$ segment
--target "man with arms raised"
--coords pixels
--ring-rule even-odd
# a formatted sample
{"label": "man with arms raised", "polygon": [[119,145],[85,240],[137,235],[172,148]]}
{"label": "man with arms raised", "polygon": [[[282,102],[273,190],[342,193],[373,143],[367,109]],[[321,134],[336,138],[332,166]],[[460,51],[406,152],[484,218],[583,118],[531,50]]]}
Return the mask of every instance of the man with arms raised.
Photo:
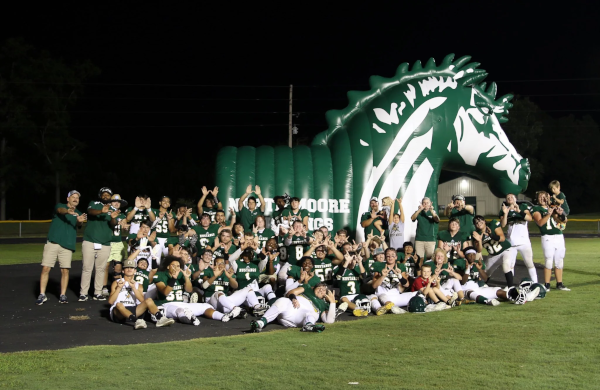
{"label": "man with arms raised", "polygon": [[204,185],[202,188],[202,196],[199,201],[197,205],[198,215],[205,213],[209,214],[212,223],[216,222],[215,217],[218,210],[223,210],[222,203],[218,200],[217,196],[218,192],[218,187],[214,187],[214,190],[208,190]]}
{"label": "man with arms raised", "polygon": [[133,234],[137,233],[141,223],[147,220],[154,222],[156,218],[156,216],[151,208],[151,199],[146,195],[141,195],[135,198],[135,207],[131,207],[127,208],[126,212],[127,216],[127,223],[130,223],[130,233]]}
{"label": "man with arms raised", "polygon": [[474,228],[473,220],[474,216],[474,210],[473,206],[465,204],[465,199],[463,195],[455,195],[451,198],[453,202],[448,204],[448,205],[444,211],[444,215],[451,218],[453,217],[458,219],[460,226],[460,231],[468,235],[470,235]]}
{"label": "man with arms raised", "polygon": [[[239,217],[240,221],[244,227],[245,232],[251,230],[257,216],[264,214],[266,204],[264,199],[261,193],[260,187],[256,184],[254,192],[260,201],[260,208],[256,208],[256,198],[252,196],[248,197],[252,193],[252,186],[248,184],[245,194],[239,199],[238,203]],[[248,198],[248,207],[245,207],[243,203],[246,198]]]}
{"label": "man with arms raised", "polygon": [[64,304],[68,303],[66,292],[69,280],[69,270],[71,266],[72,255],[76,247],[76,228],[80,228],[87,217],[86,214],[82,214],[76,207],[79,203],[80,193],[75,190],[68,192],[66,204],[58,203],[55,207],[53,217],[48,234],[47,242],[44,247],[42,262],[42,270],[40,280],[40,294],[36,302],[37,305],[41,305],[47,301],[46,290],[50,271],[58,259],[61,270],[61,284],[59,302]]}
{"label": "man with arms raised", "polygon": [[508,194],[505,201],[502,205],[499,215],[500,216],[502,229],[508,225],[507,238],[513,246],[509,250],[511,258],[511,262],[513,269],[516,262],[517,252],[520,253],[528,270],[529,276],[535,284],[538,281],[537,274],[533,261],[533,254],[528,229],[528,221],[532,221],[531,211],[531,207],[524,203],[518,204],[515,194]]}

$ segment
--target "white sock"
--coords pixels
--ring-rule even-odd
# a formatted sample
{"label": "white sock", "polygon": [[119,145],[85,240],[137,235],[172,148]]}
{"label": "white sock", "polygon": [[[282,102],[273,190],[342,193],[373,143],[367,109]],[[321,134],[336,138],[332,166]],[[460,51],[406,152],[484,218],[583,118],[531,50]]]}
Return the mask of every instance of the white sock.
{"label": "white sock", "polygon": [[221,321],[224,315],[223,313],[216,311],[214,311],[212,315],[212,319],[219,321]]}
{"label": "white sock", "polygon": [[247,304],[252,308],[259,304],[258,298],[257,297],[254,291],[250,291],[247,296],[246,299]]}
{"label": "white sock", "polygon": [[537,274],[535,267],[531,268],[528,268],[529,275],[532,280],[534,283],[538,283],[538,279]]}
{"label": "white sock", "polygon": [[230,298],[223,294],[218,298],[218,302],[222,305],[225,310],[223,311],[229,312],[236,306],[232,303]]}

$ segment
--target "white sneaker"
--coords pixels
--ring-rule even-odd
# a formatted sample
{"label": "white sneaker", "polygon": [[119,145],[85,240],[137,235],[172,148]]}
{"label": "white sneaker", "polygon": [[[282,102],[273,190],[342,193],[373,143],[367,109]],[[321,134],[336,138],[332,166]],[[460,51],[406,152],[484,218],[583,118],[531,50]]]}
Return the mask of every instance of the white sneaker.
{"label": "white sneaker", "polygon": [[541,288],[537,287],[535,289],[526,294],[526,301],[530,302],[534,300],[539,295],[540,289]]}
{"label": "white sneaker", "polygon": [[183,310],[183,316],[178,316],[179,321],[183,323],[195,325],[193,326],[199,326],[200,324],[200,320],[187,308]]}
{"label": "white sneaker", "polygon": [[448,304],[450,307],[454,307],[455,305],[455,303],[458,298],[458,294],[455,292],[454,292],[451,297],[449,301],[448,300]]}
{"label": "white sneaker", "polygon": [[496,299],[491,299],[486,302],[486,304],[492,306],[496,306],[500,305],[500,302]]}
{"label": "white sneaker", "polygon": [[221,321],[223,322],[227,322],[234,318],[235,318],[240,314],[241,310],[241,308],[236,306],[228,313],[224,315]]}
{"label": "white sneaker", "polygon": [[160,320],[157,321],[156,326],[157,327],[164,327],[172,325],[175,321],[172,319],[165,316],[162,316]]}
{"label": "white sneaker", "polygon": [[406,311],[397,306],[393,306],[390,311],[394,314],[402,314],[406,313]]}
{"label": "white sneaker", "polygon": [[444,302],[437,302],[439,303],[435,304],[436,310],[434,311],[440,311],[445,310],[451,308]]}
{"label": "white sneaker", "polygon": [[268,309],[269,308],[268,305],[262,304],[258,304],[253,307],[253,311],[252,314],[257,317],[261,317]]}
{"label": "white sneaker", "polygon": [[348,307],[348,303],[346,302],[344,302],[339,305],[338,306],[336,310],[336,314],[335,316],[336,318],[340,316],[341,314],[345,313]]}
{"label": "white sneaker", "polygon": [[142,329],[146,329],[147,327],[147,326],[146,322],[142,319],[137,319],[137,322],[136,320],[134,328],[135,330]]}

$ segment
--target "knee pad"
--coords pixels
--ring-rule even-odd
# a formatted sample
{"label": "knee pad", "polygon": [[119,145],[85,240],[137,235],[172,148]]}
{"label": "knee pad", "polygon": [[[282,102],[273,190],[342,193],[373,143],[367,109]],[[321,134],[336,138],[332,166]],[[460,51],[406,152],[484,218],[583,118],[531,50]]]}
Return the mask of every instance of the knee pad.
{"label": "knee pad", "polygon": [[553,259],[551,258],[546,258],[545,261],[545,268],[548,269],[552,269],[553,263]]}
{"label": "knee pad", "polygon": [[558,269],[563,269],[564,263],[564,259],[562,258],[560,258],[555,260],[555,267]]}

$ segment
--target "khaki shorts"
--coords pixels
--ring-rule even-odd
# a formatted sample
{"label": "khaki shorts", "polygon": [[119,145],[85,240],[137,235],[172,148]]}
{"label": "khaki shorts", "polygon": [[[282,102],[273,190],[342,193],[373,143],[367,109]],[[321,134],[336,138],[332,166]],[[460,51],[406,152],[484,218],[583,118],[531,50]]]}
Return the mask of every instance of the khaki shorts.
{"label": "khaki shorts", "polygon": [[53,268],[57,260],[59,261],[60,268],[69,269],[71,268],[71,264],[72,256],[73,252],[71,250],[64,248],[58,244],[47,241],[44,247],[42,261],[41,265],[46,267]]}
{"label": "khaki shorts", "polygon": [[107,262],[111,262],[113,260],[116,262],[122,262],[124,256],[125,248],[122,240],[121,242],[111,242],[111,250]]}

